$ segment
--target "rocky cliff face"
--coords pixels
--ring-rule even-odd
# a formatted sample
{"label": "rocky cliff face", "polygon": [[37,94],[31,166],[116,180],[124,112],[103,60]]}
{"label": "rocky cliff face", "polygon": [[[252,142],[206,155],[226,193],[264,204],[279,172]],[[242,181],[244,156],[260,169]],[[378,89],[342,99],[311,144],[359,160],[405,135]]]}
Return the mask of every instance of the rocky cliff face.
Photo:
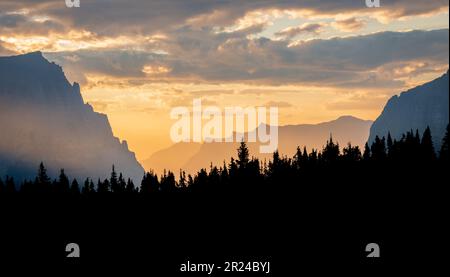
{"label": "rocky cliff face", "polygon": [[129,151],[127,143],[113,136],[112,130],[106,115],[95,112],[89,104],[85,104],[80,93],[80,86],[75,82],[72,86],[67,80],[60,66],[47,61],[40,52],[10,57],[0,57],[0,175],[11,175],[19,179],[35,177],[38,162],[43,161],[52,177],[56,176],[60,168],[64,168],[67,174],[82,180],[87,177],[95,179],[109,177],[113,163],[118,171],[123,172],[125,176],[130,177],[138,184],[143,176],[144,170],[137,161],[133,152]]}
{"label": "rocky cliff face", "polygon": [[432,133],[435,150],[439,149],[447,126],[449,122],[449,78],[448,73],[428,83],[414,88],[400,94],[400,96],[393,96],[387,103],[383,111],[373,124],[370,131],[369,143],[373,142],[376,135],[380,136],[387,136],[389,131],[392,137],[399,139],[404,132],[418,129],[421,135],[428,125]]}

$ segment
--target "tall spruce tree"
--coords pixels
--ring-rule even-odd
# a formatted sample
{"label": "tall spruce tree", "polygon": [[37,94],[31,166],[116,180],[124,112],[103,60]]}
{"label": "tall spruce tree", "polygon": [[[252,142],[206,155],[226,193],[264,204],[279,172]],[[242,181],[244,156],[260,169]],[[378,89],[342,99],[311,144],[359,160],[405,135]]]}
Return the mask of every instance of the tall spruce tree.
{"label": "tall spruce tree", "polygon": [[102,194],[107,193],[111,191],[109,179],[105,179],[102,183],[99,178],[97,188],[97,192]]}
{"label": "tall spruce tree", "polygon": [[369,161],[371,157],[371,151],[369,146],[367,142],[366,142],[364,147],[363,158],[364,161]]}
{"label": "tall spruce tree", "polygon": [[117,173],[115,170],[115,166],[113,164],[112,166],[112,170],[110,178],[110,183],[111,191],[114,192],[118,192],[120,191],[118,178]]}
{"label": "tall spruce tree", "polygon": [[436,159],[436,155],[433,144],[431,132],[430,127],[429,129],[428,125],[423,134],[422,139],[420,146],[420,156],[421,162],[426,162],[433,161]]}
{"label": "tall spruce tree", "polygon": [[65,193],[69,192],[70,188],[69,180],[66,174],[65,173],[64,169],[61,169],[60,172],[59,179],[58,179],[56,191],[59,192]]}
{"label": "tall spruce tree", "polygon": [[249,161],[249,151],[247,146],[244,140],[242,140],[238,149],[238,160],[236,161],[238,165],[239,169],[244,169],[247,165]]}
{"label": "tall spruce tree", "polygon": [[85,195],[90,193],[90,182],[89,178],[86,178],[86,179],[82,188],[82,189],[81,193]]}
{"label": "tall spruce tree", "polygon": [[128,178],[125,190],[128,193],[135,193],[136,191],[135,186],[133,182],[130,178]]}
{"label": "tall spruce tree", "polygon": [[70,187],[70,193],[73,195],[79,195],[80,193],[79,185],[77,180],[75,178],[72,182],[71,186]]}
{"label": "tall spruce tree", "polygon": [[90,179],[89,186],[89,193],[92,193],[96,192],[94,183],[92,179]]}
{"label": "tall spruce tree", "polygon": [[450,125],[447,125],[446,132],[442,141],[441,150],[440,148],[439,155],[439,159],[444,162],[448,163],[450,161],[449,144],[449,133]]}
{"label": "tall spruce tree", "polygon": [[51,181],[48,175],[47,174],[47,170],[44,165],[43,162],[41,162],[38,169],[38,173],[36,179],[35,185],[35,189],[40,192],[49,192],[51,187]]}
{"label": "tall spruce tree", "polygon": [[392,158],[393,154],[393,142],[390,132],[388,132],[387,141],[386,140],[387,152],[387,156],[390,158]]}
{"label": "tall spruce tree", "polygon": [[118,192],[122,193],[126,191],[126,182],[122,174],[122,173],[119,174],[118,183]]}
{"label": "tall spruce tree", "polygon": [[377,135],[371,147],[371,159],[377,161],[384,161],[386,157],[386,149],[385,140],[384,136],[381,140]]}
{"label": "tall spruce tree", "polygon": [[327,142],[326,146],[323,148],[321,158],[322,156],[322,161],[326,164],[330,164],[336,162],[338,159],[340,154],[339,145],[338,143],[334,143],[333,140],[332,135],[330,135],[330,139]]}

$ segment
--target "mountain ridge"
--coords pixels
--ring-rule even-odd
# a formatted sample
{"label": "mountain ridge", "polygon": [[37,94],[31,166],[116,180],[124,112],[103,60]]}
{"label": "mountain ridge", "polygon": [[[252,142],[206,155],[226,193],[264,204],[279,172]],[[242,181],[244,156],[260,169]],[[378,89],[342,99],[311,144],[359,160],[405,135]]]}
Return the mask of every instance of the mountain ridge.
{"label": "mountain ridge", "polygon": [[59,174],[59,167],[64,168],[67,174],[80,180],[89,177],[95,179],[109,177],[112,165],[138,183],[145,172],[137,161],[134,152],[129,151],[127,142],[115,137],[107,116],[101,113],[95,112],[91,105],[84,103],[78,83],[70,84],[64,74],[62,67],[52,62],[47,61],[40,51],[27,54],[0,58],[0,128],[5,131],[0,140],[0,175],[10,175],[18,179],[34,177],[39,162],[43,161],[48,168],[50,176],[55,177]]}
{"label": "mountain ridge", "polygon": [[[295,153],[297,146],[310,148],[321,149],[331,134],[333,139],[343,144],[350,142],[354,145],[363,146],[367,139],[369,134],[369,128],[373,121],[360,119],[353,116],[342,116],[337,119],[316,124],[307,124],[285,125],[279,127],[279,151],[282,155],[286,155],[292,157]],[[235,157],[239,142],[227,143],[222,143],[215,142],[211,143],[178,143],[153,153],[149,158],[142,162],[146,170],[153,170],[160,174],[165,170],[178,171],[180,168],[188,172],[192,173],[202,168],[209,168],[210,164],[222,166],[224,160],[228,161],[231,157]],[[251,155],[258,157],[261,161],[270,159],[273,154],[258,154],[260,143],[249,142],[248,145]],[[164,158],[166,160],[163,164],[159,162]],[[265,125],[261,125],[257,128],[268,127]],[[171,153],[176,153],[177,160],[174,159],[175,155]],[[190,147],[189,151],[185,147]],[[185,155],[190,155],[189,159]],[[179,159],[180,155],[184,158]]]}
{"label": "mountain ridge", "polygon": [[393,139],[400,139],[403,133],[411,130],[415,131],[417,129],[421,134],[429,125],[433,138],[433,142],[437,151],[439,149],[447,126],[449,122],[449,70],[445,74],[431,81],[407,90],[391,97],[387,102],[380,115],[374,122],[371,128],[370,135],[368,140],[369,144],[374,141],[375,136],[386,136],[389,132]]}

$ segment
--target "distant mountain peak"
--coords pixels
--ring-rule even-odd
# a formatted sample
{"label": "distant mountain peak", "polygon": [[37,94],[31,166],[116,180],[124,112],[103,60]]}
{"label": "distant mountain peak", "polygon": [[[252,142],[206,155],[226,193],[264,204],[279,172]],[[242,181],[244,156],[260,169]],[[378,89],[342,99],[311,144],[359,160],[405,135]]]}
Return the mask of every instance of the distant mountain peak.
{"label": "distant mountain peak", "polygon": [[354,116],[350,115],[344,115],[339,117],[334,121],[351,121],[349,120],[356,121],[354,120],[359,121],[366,121],[366,120],[358,118]]}

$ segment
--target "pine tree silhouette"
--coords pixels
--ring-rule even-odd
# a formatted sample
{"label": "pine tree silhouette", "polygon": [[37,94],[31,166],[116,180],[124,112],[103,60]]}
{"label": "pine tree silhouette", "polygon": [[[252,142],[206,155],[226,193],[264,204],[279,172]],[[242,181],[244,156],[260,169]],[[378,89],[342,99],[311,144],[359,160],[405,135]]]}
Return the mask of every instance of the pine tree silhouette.
{"label": "pine tree silhouette", "polygon": [[179,188],[184,191],[187,188],[187,184],[186,175],[185,171],[184,171],[180,169],[178,185]]}
{"label": "pine tree silhouette", "polygon": [[303,160],[303,154],[299,146],[298,146],[296,150],[296,152],[294,156],[293,163],[294,166],[296,170],[301,170],[299,169],[303,167],[302,158]]}
{"label": "pine tree silhouette", "polygon": [[70,193],[73,195],[79,195],[80,193],[79,185],[76,179],[75,178],[72,182],[70,189]]}
{"label": "pine tree silhouette", "polygon": [[319,158],[318,157],[318,150],[314,149],[312,149],[311,153],[310,153],[308,158],[309,164],[313,167],[317,166]]}
{"label": "pine tree silhouette", "polygon": [[442,141],[441,150],[440,148],[439,155],[439,159],[443,162],[447,163],[450,161],[449,145],[449,133],[450,125],[447,125],[446,132]]}
{"label": "pine tree silhouette", "polygon": [[332,135],[330,135],[330,139],[327,142],[326,146],[323,148],[321,158],[322,156],[322,160],[325,164],[329,164],[334,163],[337,161],[340,154],[339,146],[338,142],[336,145],[333,141]]}
{"label": "pine tree silhouette", "polygon": [[381,140],[377,135],[372,145],[370,150],[371,154],[371,159],[379,162],[384,161],[386,157],[386,149],[385,140],[384,136]]}
{"label": "pine tree silhouette", "polygon": [[365,161],[369,161],[371,158],[371,151],[369,146],[367,142],[365,144],[363,155],[363,160]]}
{"label": "pine tree silhouette", "polygon": [[388,132],[387,141],[386,140],[387,152],[387,156],[390,158],[392,158],[393,154],[393,145],[394,143],[391,136],[390,132]]}
{"label": "pine tree silhouette", "polygon": [[47,174],[47,171],[42,161],[39,166],[38,172],[35,183],[35,189],[40,192],[49,192],[51,187],[51,181]]}
{"label": "pine tree silhouette", "polygon": [[137,192],[134,184],[130,178],[128,178],[125,190],[128,193],[135,193]]}
{"label": "pine tree silhouette", "polygon": [[64,169],[61,169],[60,172],[59,179],[56,185],[57,186],[55,189],[57,192],[68,193],[70,189],[69,179],[65,173]]}
{"label": "pine tree silhouette", "polygon": [[167,172],[169,173],[164,172],[164,174],[161,178],[161,191],[164,192],[172,192],[176,190],[176,183],[174,174],[170,171]]}
{"label": "pine tree silhouette", "polygon": [[140,192],[143,193],[148,193],[157,192],[160,190],[160,186],[157,175],[150,171],[145,174],[141,183]]}
{"label": "pine tree silhouette", "polygon": [[13,193],[17,192],[15,184],[13,177],[6,176],[5,185],[5,193]]}
{"label": "pine tree silhouette", "polygon": [[110,185],[110,181],[107,179],[105,179],[102,183],[100,180],[98,181],[97,192],[102,194],[107,193],[111,191]]}
{"label": "pine tree silhouette", "polygon": [[430,127],[429,129],[428,125],[427,127],[423,134],[420,146],[420,160],[423,164],[424,163],[436,160],[436,155],[433,144]]}
{"label": "pine tree silhouette", "polygon": [[236,161],[239,168],[240,169],[244,169],[247,165],[249,161],[249,151],[247,146],[244,140],[242,140],[240,144],[240,146],[238,150],[238,160]]}
{"label": "pine tree silhouette", "polygon": [[89,193],[94,193],[96,192],[94,183],[93,183],[92,179],[90,179],[89,184]]}
{"label": "pine tree silhouette", "polygon": [[89,194],[90,192],[90,182],[89,178],[86,178],[86,179],[82,188],[81,194],[82,193],[84,195]]}
{"label": "pine tree silhouette", "polygon": [[120,192],[119,183],[116,171],[115,172],[115,167],[116,166],[112,165],[112,170],[110,180],[110,187],[112,192]]}
{"label": "pine tree silhouette", "polygon": [[127,184],[124,178],[123,177],[122,173],[119,174],[118,183],[118,192],[122,193],[126,191],[126,186]]}
{"label": "pine tree silhouette", "polygon": [[[430,182],[445,172],[443,165],[448,163],[449,152],[448,143],[448,133],[449,125],[437,160],[433,145],[432,136],[430,128],[426,128],[421,139],[418,130],[410,130],[399,139],[392,139],[389,132],[386,140],[377,136],[370,147],[366,142],[363,155],[358,146],[353,146],[350,142],[340,151],[338,142],[333,141],[332,135],[320,152],[313,148],[309,154],[305,148],[297,147],[295,154],[291,157],[281,155],[278,151],[274,152],[272,158],[262,162],[254,157],[250,158],[250,153],[246,143],[242,141],[237,151],[237,160],[231,158],[228,164],[225,160],[220,168],[211,163],[208,170],[204,168],[192,175],[180,170],[177,179],[172,171],[164,171],[160,179],[152,170],[144,174],[138,190],[131,179],[125,180],[122,173],[117,173],[113,164],[110,178],[103,181],[99,179],[96,187],[90,178],[86,178],[81,189],[82,195],[93,194],[89,197],[109,196],[109,192],[116,194],[125,193],[129,196],[138,193],[144,194],[182,192],[223,192],[252,193],[262,191],[286,191],[298,189],[309,189],[315,185],[327,187],[336,186],[341,180],[350,183],[369,177],[371,182],[377,180],[381,188],[390,175],[394,173],[392,182],[397,184],[414,183],[416,180]],[[34,181],[25,180],[18,184],[21,193],[51,192],[66,193],[73,195],[80,195],[80,186],[75,178],[71,184],[65,170],[61,169],[58,179],[51,182],[43,163],[41,161]],[[7,176],[4,180],[0,177],[0,194],[4,194],[16,192],[16,185],[11,177]]]}
{"label": "pine tree silhouette", "polygon": [[361,154],[361,152],[358,146],[352,146],[350,142],[349,142],[347,146],[343,148],[343,160],[347,162],[358,162],[362,159]]}
{"label": "pine tree silhouette", "polygon": [[300,166],[301,169],[302,167],[306,170],[309,164],[309,157],[306,147],[306,145],[303,149],[302,157],[301,158],[300,163],[301,161]]}

